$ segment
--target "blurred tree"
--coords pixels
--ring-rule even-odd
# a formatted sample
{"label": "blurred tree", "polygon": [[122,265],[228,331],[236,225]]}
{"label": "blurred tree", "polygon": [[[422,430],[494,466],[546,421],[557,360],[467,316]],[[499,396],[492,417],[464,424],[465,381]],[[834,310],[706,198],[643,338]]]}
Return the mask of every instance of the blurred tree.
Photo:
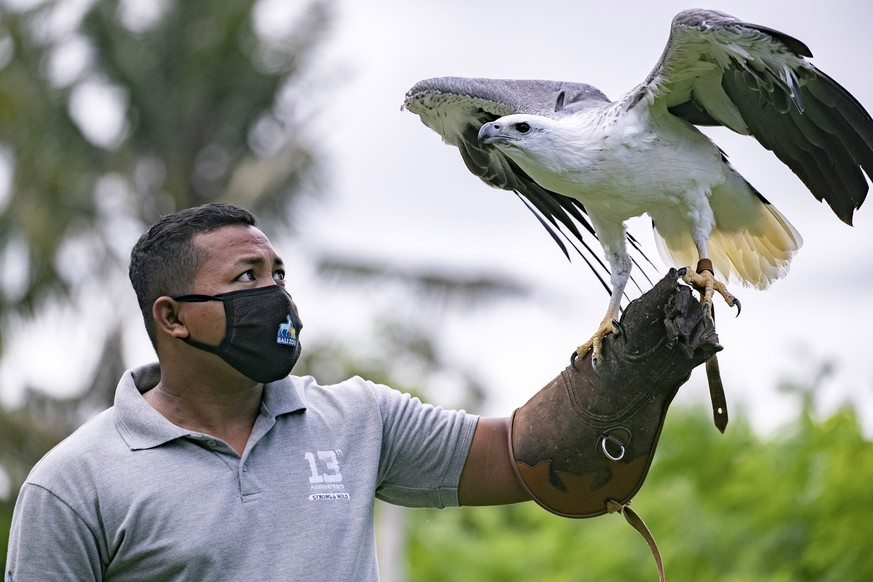
{"label": "blurred tree", "polygon": [[[206,0],[150,2],[103,0],[87,3],[84,14],[75,14],[76,2],[42,1],[22,11],[0,3],[0,153],[9,180],[0,204],[0,268],[7,276],[0,278],[0,324],[6,325],[10,313],[34,312],[51,300],[70,297],[87,271],[89,277],[117,273],[126,262],[130,239],[161,214],[209,201],[232,201],[253,209],[267,223],[290,225],[291,208],[302,194],[318,190],[315,141],[306,134],[306,124],[316,100],[302,95],[312,89],[307,67],[329,24],[329,3],[316,0],[301,5],[294,21],[280,34],[258,34],[254,25],[258,2],[211,2]],[[84,260],[84,264],[69,265],[68,259]]]}
{"label": "blurred tree", "polygon": [[[306,131],[318,103],[313,87],[320,82],[310,71],[317,48],[328,30],[332,6],[328,0],[300,1],[281,23],[265,12],[266,2],[93,0],[85,2],[0,0],[0,356],[8,339],[48,310],[64,306],[78,314],[94,313],[86,306],[101,305],[99,335],[87,339],[100,356],[90,371],[85,363],[73,374],[82,381],[83,394],[64,400],[50,398],[40,386],[25,387],[24,407],[13,411],[0,410],[0,548],[5,556],[5,537],[17,488],[34,462],[91,414],[108,406],[121,370],[125,325],[140,317],[119,307],[116,291],[126,287],[128,252],[140,233],[161,214],[209,201],[235,202],[253,210],[270,230],[293,233],[291,208],[322,187],[316,142]],[[47,353],[62,352],[69,335],[55,332]]]}
{"label": "blurred tree", "polygon": [[[161,214],[209,201],[233,202],[254,210],[265,230],[293,234],[292,212],[304,195],[321,193],[324,185],[317,142],[306,130],[324,101],[315,89],[325,81],[312,75],[315,54],[329,27],[332,5],[329,0],[290,3],[248,0],[217,2],[206,0],[92,0],[84,2],[0,0],[0,357],[11,331],[30,324],[48,309],[64,304],[81,319],[90,304],[107,306],[99,311],[101,337],[87,337],[101,355],[93,369],[76,369],[84,391],[69,399],[52,398],[39,386],[26,387],[23,408],[0,411],[0,555],[4,556],[9,520],[18,487],[35,461],[94,413],[108,406],[125,365],[122,355],[126,323],[141,318],[119,308],[118,293],[127,292],[126,271],[129,250],[141,232]],[[452,384],[473,395],[482,393],[472,377],[438,355],[425,328],[416,327],[422,312],[401,324],[395,312],[386,322],[369,353],[352,352],[329,341],[321,346],[309,345],[297,371],[316,371],[325,383],[357,372],[398,387],[427,384],[427,377],[453,375]],[[390,283],[417,291],[417,301],[503,297],[523,292],[511,282],[420,270],[406,272],[373,263],[335,257],[321,260],[321,273],[337,281]],[[46,351],[64,350],[59,343]]]}

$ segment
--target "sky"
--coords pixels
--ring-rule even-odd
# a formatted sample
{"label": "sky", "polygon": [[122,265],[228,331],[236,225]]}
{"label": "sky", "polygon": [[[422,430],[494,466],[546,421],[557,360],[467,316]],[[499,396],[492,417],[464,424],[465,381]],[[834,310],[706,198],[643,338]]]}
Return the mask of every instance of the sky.
{"label": "sky", "polygon": [[[401,267],[426,266],[503,274],[536,289],[532,298],[498,303],[489,309],[446,316],[443,323],[449,351],[457,361],[477,367],[492,397],[486,413],[509,414],[565,366],[570,351],[591,335],[605,312],[607,297],[582,260],[568,261],[514,194],[488,187],[467,171],[456,149],[446,145],[414,115],[400,110],[405,92],[420,79],[442,76],[555,79],[590,83],[615,99],[641,82],[657,61],[665,45],[672,17],[680,10],[701,4],[670,1],[587,2],[502,0],[498,2],[346,0],[340,4],[329,57],[345,69],[343,86],[325,98],[322,114],[326,149],[334,161],[330,198],[323,212],[312,212],[304,227],[305,247],[361,257],[373,257]],[[824,412],[849,401],[858,405],[868,423],[873,423],[873,363],[867,330],[873,322],[873,210],[869,201],[855,215],[854,228],[841,223],[826,205],[819,203],[790,171],[752,139],[722,131],[711,134],[737,169],[795,225],[805,239],[788,276],[765,291],[733,287],[744,308],[737,319],[725,308],[717,309],[721,371],[733,415],[745,415],[764,431],[776,428],[796,411],[796,400],[775,390],[781,380],[807,381],[826,361],[834,367],[816,396]],[[869,110],[873,111],[873,84],[869,76],[873,39],[869,32],[873,8],[866,0],[821,2],[725,0],[706,6],[793,35],[811,47],[814,64],[841,83]],[[307,315],[307,331],[350,326],[378,308],[378,299],[365,298],[354,306],[318,310],[322,292],[302,285],[294,293]],[[647,218],[631,220],[630,227],[662,273],[667,270],[656,251]],[[708,397],[703,369],[698,369],[678,399],[704,403]]]}
{"label": "sky", "polygon": [[[580,258],[569,262],[522,203],[510,192],[489,188],[467,171],[458,153],[401,106],[405,92],[418,80],[440,76],[553,79],[592,83],[613,100],[640,83],[656,63],[666,43],[671,18],[680,10],[700,5],[673,1],[582,2],[578,1],[338,0],[334,27],[320,61],[332,84],[326,94],[311,96],[314,122],[329,173],[326,199],[301,210],[300,235],[291,242],[268,232],[291,268],[288,282],[306,324],[303,342],[339,335],[349,342],[367,341],[381,313],[404,313],[394,297],[356,288],[340,290],[317,281],[307,257],[325,253],[377,261],[400,268],[430,268],[507,277],[533,289],[532,295],[472,310],[449,310],[434,323],[442,348],[458,365],[475,370],[489,390],[484,414],[508,415],[566,366],[570,352],[592,334],[605,312],[608,297]],[[747,418],[764,431],[776,429],[796,412],[796,400],[775,389],[781,380],[808,380],[827,361],[835,369],[816,395],[824,412],[850,401],[857,405],[873,434],[873,363],[867,330],[873,323],[873,201],[857,211],[853,228],[845,225],[769,152],[752,139],[721,131],[710,133],[736,168],[795,225],[805,239],[787,278],[762,291],[733,287],[744,308],[739,318],[717,306],[721,370],[732,416]],[[867,0],[834,0],[830,2],[724,0],[708,6],[795,36],[813,49],[813,63],[847,88],[869,110],[873,110],[873,84],[869,77],[873,38],[868,31],[873,9]],[[266,0],[259,25],[268,31],[295,18],[293,2]],[[668,270],[656,251],[647,218],[634,219],[628,225],[663,274]],[[677,398],[680,402],[705,402],[708,398],[703,368],[699,368]],[[68,350],[76,350],[100,327],[97,313],[71,328]],[[143,332],[127,347],[126,360],[132,366],[154,359]],[[437,403],[452,404],[452,386],[428,395]],[[0,375],[6,383],[32,373],[5,368]],[[118,289],[119,301],[135,302],[130,290]],[[74,356],[85,363],[94,357],[78,351]],[[33,375],[51,373],[41,362]],[[58,374],[48,382],[63,385]],[[57,322],[69,315],[53,314]]]}

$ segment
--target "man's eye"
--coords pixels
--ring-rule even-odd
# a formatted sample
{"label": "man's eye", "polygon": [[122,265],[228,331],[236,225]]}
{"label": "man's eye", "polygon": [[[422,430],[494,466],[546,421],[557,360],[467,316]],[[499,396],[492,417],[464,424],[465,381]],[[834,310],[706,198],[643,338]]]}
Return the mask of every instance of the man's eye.
{"label": "man's eye", "polygon": [[273,275],[274,280],[279,281],[284,281],[286,277],[286,273],[285,270],[277,270]]}
{"label": "man's eye", "polygon": [[525,122],[521,122],[516,124],[516,130],[520,133],[525,134],[529,132],[531,128],[529,124]]}
{"label": "man's eye", "polygon": [[253,271],[252,270],[248,270],[242,274],[237,278],[238,281],[242,281],[246,282],[253,281],[255,280],[255,276]]}

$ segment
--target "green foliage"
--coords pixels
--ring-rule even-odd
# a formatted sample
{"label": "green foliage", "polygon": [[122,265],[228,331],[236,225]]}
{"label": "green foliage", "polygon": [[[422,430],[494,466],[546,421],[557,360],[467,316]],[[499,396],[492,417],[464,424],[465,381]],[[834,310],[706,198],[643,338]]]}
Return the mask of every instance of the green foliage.
{"label": "green foliage", "polygon": [[[135,3],[106,0],[92,2],[78,19],[67,1],[45,0],[19,8],[0,1],[0,161],[11,173],[9,192],[0,202],[0,269],[16,272],[15,281],[0,281],[0,326],[6,327],[10,314],[35,314],[49,301],[75,294],[78,272],[106,278],[124,270],[130,245],[123,235],[140,232],[162,214],[214,200],[239,203],[256,212],[266,224],[290,227],[291,207],[300,194],[317,190],[316,142],[306,134],[309,116],[300,113],[305,101],[300,97],[314,82],[306,73],[311,57],[326,32],[330,13],[328,3],[317,0],[300,4],[300,18],[284,34],[274,37],[257,34],[254,25],[255,0],[224,2],[189,0],[151,4],[158,13],[148,21],[124,16]],[[75,270],[68,265],[71,244],[82,250]]]}
{"label": "green foliage", "polygon": [[[818,422],[805,411],[775,436],[762,438],[736,418],[723,436],[713,428],[707,411],[675,409],[670,412],[650,475],[633,504],[652,530],[662,552],[669,581],[725,580],[735,582],[846,581],[873,579],[873,553],[869,552],[873,529],[873,444],[865,437],[855,412],[848,408]],[[597,580],[648,581],[656,578],[655,567],[645,542],[616,514],[583,520],[559,518],[530,503],[516,506],[408,513],[409,542],[408,559],[412,580],[544,581]]]}

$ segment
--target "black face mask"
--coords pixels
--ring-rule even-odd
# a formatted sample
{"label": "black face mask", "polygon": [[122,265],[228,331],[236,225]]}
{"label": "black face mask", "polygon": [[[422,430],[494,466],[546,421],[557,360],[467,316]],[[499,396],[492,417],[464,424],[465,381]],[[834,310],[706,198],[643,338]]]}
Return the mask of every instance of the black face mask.
{"label": "black face mask", "polygon": [[226,326],[224,338],[218,346],[210,346],[187,337],[182,340],[194,347],[217,355],[230,365],[250,379],[263,383],[271,382],[286,377],[297,362],[301,351],[299,336],[302,326],[295,304],[285,289],[277,284],[213,295],[202,295],[196,294],[173,297],[175,301],[186,302],[220,301],[224,303]]}

